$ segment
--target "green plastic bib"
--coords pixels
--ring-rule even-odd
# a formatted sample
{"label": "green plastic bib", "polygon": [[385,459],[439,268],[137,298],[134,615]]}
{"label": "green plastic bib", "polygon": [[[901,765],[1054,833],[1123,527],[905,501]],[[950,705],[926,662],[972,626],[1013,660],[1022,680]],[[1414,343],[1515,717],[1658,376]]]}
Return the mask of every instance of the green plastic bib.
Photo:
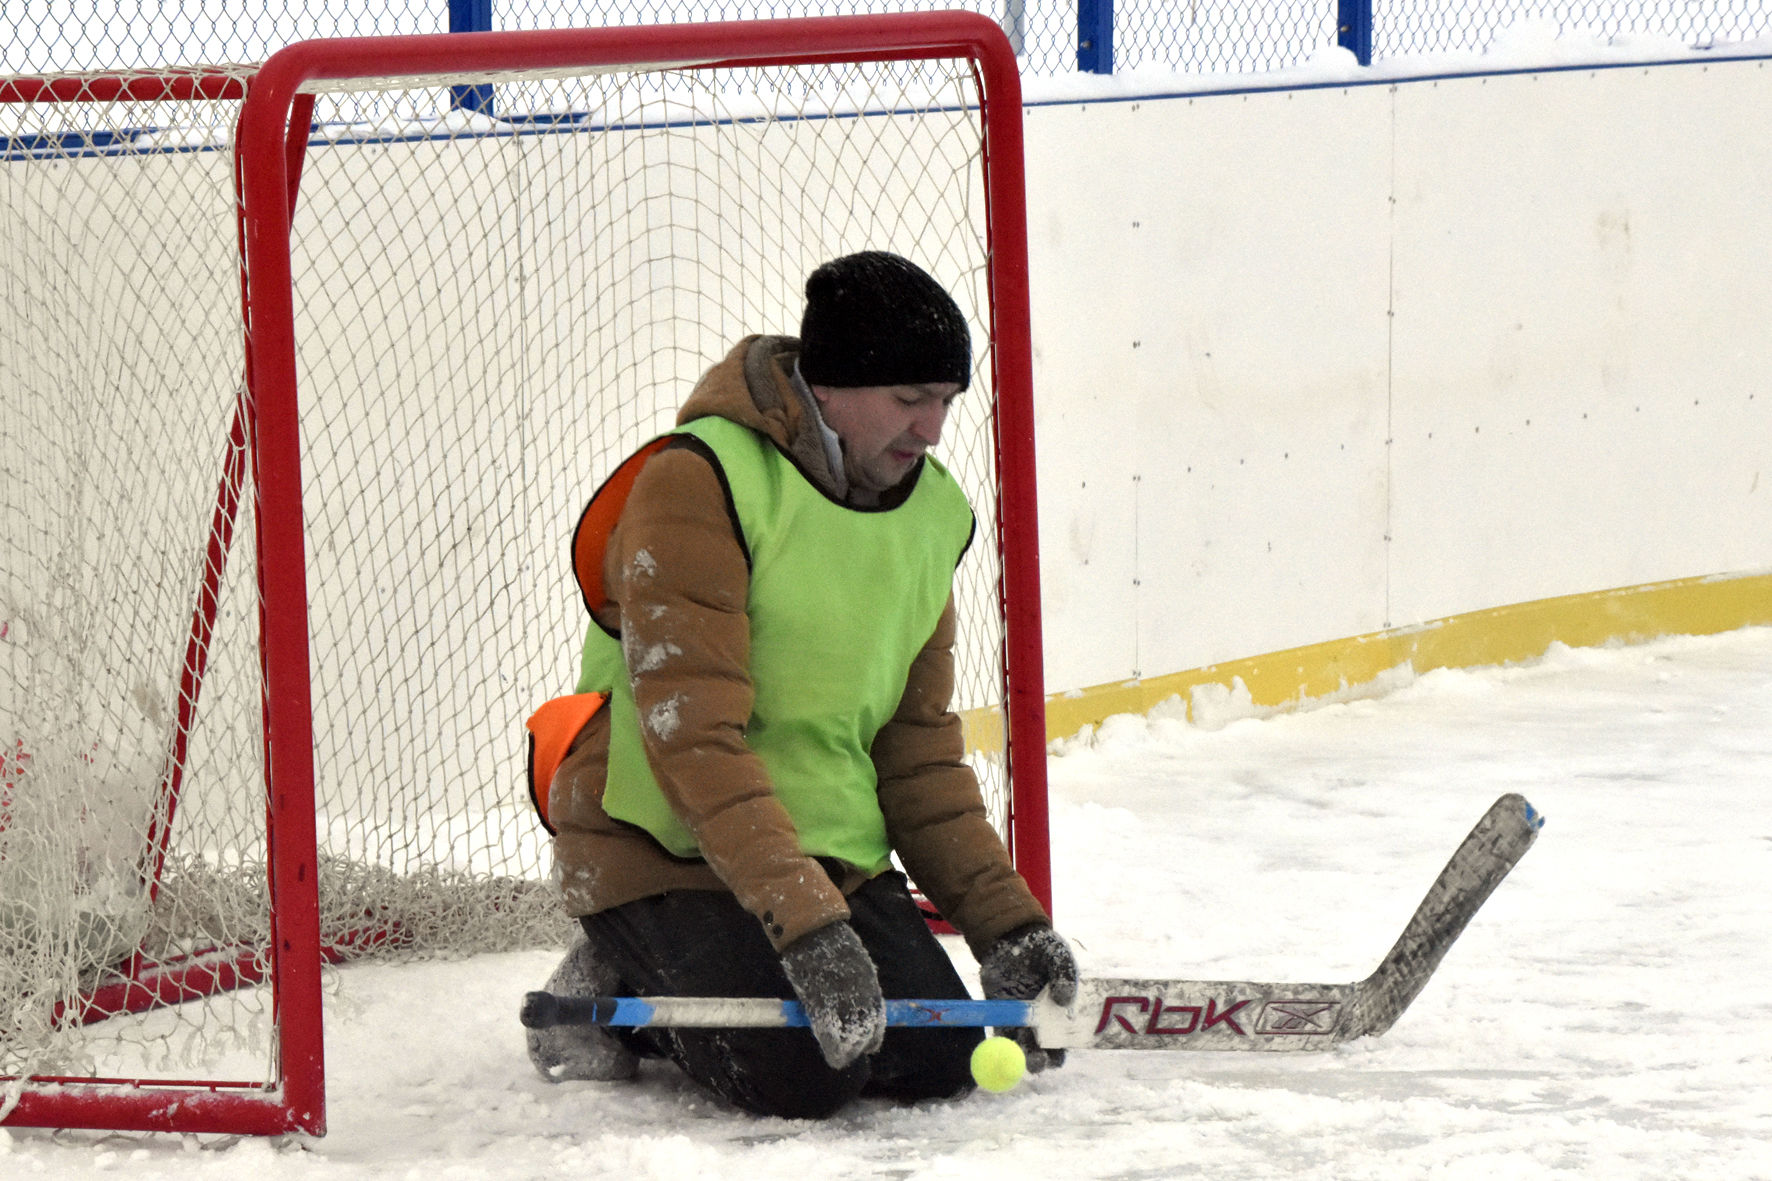
{"label": "green plastic bib", "polygon": [[[953,571],[971,536],[973,516],[952,474],[932,458],[926,460],[910,497],[892,510],[856,510],[827,499],[767,438],[726,419],[706,418],[680,429],[708,444],[724,470],[750,557],[751,676],[756,698],[745,741],[762,760],[809,856],[832,856],[872,872],[886,868],[890,855],[870,751],[874,737],[899,705],[912,661],[933,632],[951,591]],[[579,692],[610,691],[611,741],[605,808],[613,817],[641,826],[678,857],[699,856],[697,842],[666,803],[644,755],[638,716],[618,641],[592,623],[587,635]],[[661,715],[652,724],[667,727],[672,719]]]}

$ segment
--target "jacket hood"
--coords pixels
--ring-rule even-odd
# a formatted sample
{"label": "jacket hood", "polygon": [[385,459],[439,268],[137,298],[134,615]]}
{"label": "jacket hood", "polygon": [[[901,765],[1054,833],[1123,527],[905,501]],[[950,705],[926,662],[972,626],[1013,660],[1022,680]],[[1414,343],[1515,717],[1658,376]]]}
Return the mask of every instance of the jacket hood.
{"label": "jacket hood", "polygon": [[796,337],[756,335],[741,339],[720,362],[706,372],[678,413],[678,426],[710,415],[725,418],[763,434],[778,446],[808,477],[832,494],[844,484],[833,474],[816,418],[793,385],[792,376],[801,345]]}

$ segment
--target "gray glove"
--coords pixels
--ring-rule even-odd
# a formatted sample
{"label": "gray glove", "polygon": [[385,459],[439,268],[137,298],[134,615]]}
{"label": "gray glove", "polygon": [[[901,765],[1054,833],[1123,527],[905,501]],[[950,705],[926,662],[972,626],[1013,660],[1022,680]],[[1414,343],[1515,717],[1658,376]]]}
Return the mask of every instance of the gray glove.
{"label": "gray glove", "polygon": [[876,968],[860,939],[848,923],[840,921],[815,930],[790,944],[781,954],[784,971],[807,1014],[811,1030],[828,1065],[839,1071],[881,1047],[887,1015]]}
{"label": "gray glove", "polygon": [[[1002,937],[988,949],[980,964],[980,981],[987,999],[1031,1000],[1049,987],[1052,1001],[1061,1006],[1069,1006],[1075,998],[1079,974],[1075,959],[1066,941],[1045,924],[1029,924]],[[998,1030],[1001,1035],[1012,1037],[1023,1048],[1030,1072],[1063,1065],[1065,1051],[1041,1049],[1029,1028]]]}

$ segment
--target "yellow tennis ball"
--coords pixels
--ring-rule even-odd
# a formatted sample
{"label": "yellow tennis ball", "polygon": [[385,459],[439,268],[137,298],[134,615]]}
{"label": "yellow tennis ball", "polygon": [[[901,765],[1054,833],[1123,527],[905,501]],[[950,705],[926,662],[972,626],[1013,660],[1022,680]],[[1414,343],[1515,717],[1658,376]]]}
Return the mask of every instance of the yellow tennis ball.
{"label": "yellow tennis ball", "polygon": [[1021,1046],[1010,1038],[994,1036],[984,1039],[974,1050],[970,1059],[970,1071],[976,1083],[983,1089],[993,1092],[1005,1092],[1015,1087],[1025,1073],[1026,1059]]}

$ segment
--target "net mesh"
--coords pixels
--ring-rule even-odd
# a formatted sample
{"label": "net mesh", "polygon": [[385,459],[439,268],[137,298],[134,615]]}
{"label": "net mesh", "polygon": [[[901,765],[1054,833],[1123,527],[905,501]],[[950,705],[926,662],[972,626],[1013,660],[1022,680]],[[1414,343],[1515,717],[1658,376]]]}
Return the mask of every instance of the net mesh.
{"label": "net mesh", "polygon": [[[670,422],[696,378],[746,333],[795,331],[805,275],[822,260],[859,249],[889,249],[914,258],[949,286],[975,326],[976,373],[938,449],[972,497],[982,527],[960,573],[961,697],[993,815],[1008,827],[1007,779],[994,713],[1003,697],[986,238],[977,91],[968,62],[436,79],[319,96],[292,231],[324,945],[338,954],[466,952],[562,944],[569,928],[550,882],[549,848],[527,800],[524,718],[542,701],[572,688],[585,618],[570,575],[569,542],[579,509],[614,464]],[[270,922],[258,565],[250,458],[253,401],[245,390],[232,146],[235,100],[0,103],[0,754],[0,1077],[0,1108],[34,1076],[144,1077],[226,1067],[249,1080],[275,1077],[269,990],[199,987],[203,980],[263,977]],[[142,1015],[87,1020],[133,1007],[147,985],[216,995]]]}

